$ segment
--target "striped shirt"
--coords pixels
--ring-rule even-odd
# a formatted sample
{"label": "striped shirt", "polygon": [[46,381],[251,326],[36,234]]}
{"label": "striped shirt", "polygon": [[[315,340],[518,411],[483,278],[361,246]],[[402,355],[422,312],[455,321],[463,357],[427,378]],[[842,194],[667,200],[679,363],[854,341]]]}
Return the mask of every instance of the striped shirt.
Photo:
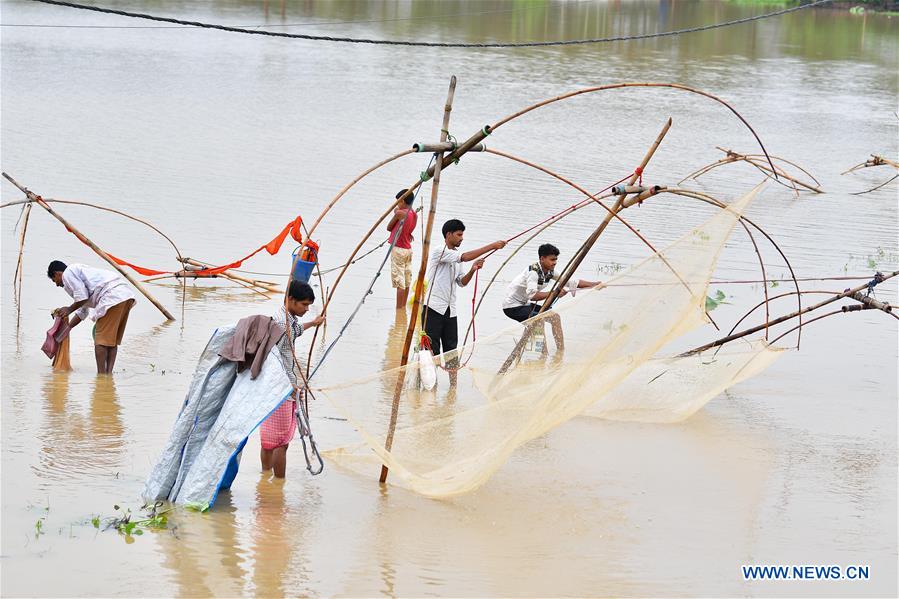
{"label": "striped shirt", "polygon": [[[294,353],[291,346],[291,339],[295,342],[303,334],[304,328],[298,317],[288,314],[283,305],[273,316],[274,321],[279,324],[287,330],[285,323],[287,320],[290,324],[290,336],[286,332],[277,343],[278,350],[286,373],[291,383],[295,387],[302,387],[298,382],[297,366],[294,362]],[[301,358],[298,354],[297,359]]]}

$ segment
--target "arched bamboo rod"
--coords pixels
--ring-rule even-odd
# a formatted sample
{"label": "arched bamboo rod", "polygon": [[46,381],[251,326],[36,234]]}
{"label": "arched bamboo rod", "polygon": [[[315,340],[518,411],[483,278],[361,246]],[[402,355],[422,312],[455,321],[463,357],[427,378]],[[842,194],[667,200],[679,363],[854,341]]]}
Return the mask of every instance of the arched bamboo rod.
{"label": "arched bamboo rod", "polygon": [[899,169],[899,163],[871,153],[872,159],[866,161],[858,164],[847,170],[841,173],[841,175],[845,175],[860,169],[887,165]]}
{"label": "arched bamboo rod", "polygon": [[[850,297],[855,294],[868,288],[869,283],[846,290],[816,304],[806,307],[801,310],[779,317],[771,321],[770,325],[772,326],[802,315],[844,298]],[[704,351],[713,347],[717,347],[736,339],[741,338],[758,331],[765,327],[762,324],[742,331],[738,333],[734,333],[679,354],[679,357],[691,355]],[[899,275],[899,271],[892,271],[878,278],[880,284]],[[801,334],[801,324],[798,329]]]}
{"label": "arched bamboo rod", "polygon": [[[300,252],[307,246],[312,234],[328,213],[350,189],[369,174],[391,162],[409,154],[416,153],[413,148],[393,155],[381,161],[360,174],[342,188],[318,215],[311,228],[306,229],[304,222],[305,240],[300,247]],[[318,259],[316,259],[316,268],[323,305],[321,315],[325,313],[330,296],[326,299],[326,288],[323,280],[323,276]],[[306,368],[307,377],[311,366],[312,349],[318,334],[318,328],[314,331]],[[290,289],[285,289],[285,298],[287,293]],[[347,260],[348,265],[352,260]],[[300,368],[298,362],[296,367]],[[290,274],[292,277],[293,269]]]}
{"label": "arched bamboo rod", "polygon": [[[639,82],[626,82],[582,89],[544,100],[518,111],[499,120],[493,125],[487,125],[466,141],[461,143],[445,160],[445,168],[457,163],[459,157],[463,155],[498,127],[512,120],[539,108],[556,102],[587,93],[632,87],[658,87],[676,89],[706,97],[723,105],[730,111],[750,130],[766,157],[768,153],[761,140],[746,119],[728,103],[715,95],[684,85],[673,83]],[[333,295],[349,264],[358,252],[362,245],[358,245],[353,251],[347,261],[347,266],[343,268],[333,286],[323,307],[323,314],[332,299]],[[363,239],[363,244],[376,228],[400,200],[394,202]],[[409,190],[410,194],[421,184],[424,177],[420,177]],[[316,330],[310,350],[310,362],[312,349],[317,334]],[[430,176],[433,166],[426,171],[426,175]],[[322,218],[316,221],[310,232],[315,228]],[[773,170],[774,166],[768,157],[769,163]]]}
{"label": "arched bamboo rod", "polygon": [[647,82],[623,82],[625,83],[611,84],[592,87],[574,91],[538,102],[501,119],[488,128],[488,134],[502,125],[531,111],[556,102],[589,93],[631,87],[662,87],[680,90],[706,97],[723,105],[730,111],[750,130],[766,157],[772,169],[774,169],[774,165],[763,143],[755,131],[742,115],[728,103],[719,97],[704,91],[684,85],[675,83]]}
{"label": "arched bamboo rod", "polygon": [[814,181],[815,185],[810,185],[799,180],[788,173],[782,168],[776,168],[777,174],[788,180],[793,185],[787,185],[778,178],[772,176],[769,168],[765,164],[760,164],[755,160],[765,157],[761,154],[743,154],[717,146],[715,148],[725,153],[725,157],[694,171],[683,178],[677,184],[681,184],[688,179],[696,180],[717,167],[738,162],[746,162],[773,180],[787,187],[791,187],[796,190],[796,184],[816,193],[824,193],[820,188],[820,182],[806,170],[797,164],[778,156],[770,155],[771,160],[781,162],[795,167]]}
{"label": "arched bamboo rod", "polygon": [[885,186],[898,178],[899,178],[899,174],[897,174],[878,185],[870,189],[859,192],[854,192],[849,195],[861,195],[875,191]]}
{"label": "arched bamboo rod", "polygon": [[[723,159],[711,164],[692,175],[687,177],[695,180],[716,168],[728,164],[733,164],[739,162],[744,162],[758,170],[766,177],[786,188],[792,189],[798,195],[799,191],[797,187],[797,181],[792,178],[782,169],[778,169],[774,172],[778,175],[782,176],[790,183],[788,184],[782,181],[776,176],[772,176],[772,171],[763,165],[751,159],[740,157]],[[804,187],[808,188],[817,193],[822,193],[821,191],[800,183]],[[687,179],[680,180],[679,184]]]}
{"label": "arched bamboo rod", "polygon": [[[804,168],[798,164],[782,157],[771,155],[772,159],[789,165],[799,170],[806,175],[819,187],[821,186],[820,181]],[[742,154],[749,158],[763,158],[764,154]],[[726,149],[716,146],[716,149],[726,152]]]}
{"label": "arched bamboo rod", "polygon": [[728,332],[728,335],[732,334],[740,324],[760,307],[774,300],[798,294],[816,294],[837,295],[841,292],[837,291],[811,290],[802,290],[800,291],[792,291],[776,295],[765,300],[756,305],[744,314],[734,325]]}

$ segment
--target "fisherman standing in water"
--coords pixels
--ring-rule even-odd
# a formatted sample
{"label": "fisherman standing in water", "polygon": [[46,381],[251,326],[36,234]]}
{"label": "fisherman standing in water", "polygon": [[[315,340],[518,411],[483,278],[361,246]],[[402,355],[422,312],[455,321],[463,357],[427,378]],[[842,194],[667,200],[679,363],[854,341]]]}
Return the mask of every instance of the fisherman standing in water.
{"label": "fisherman standing in water", "polygon": [[[427,295],[423,316],[425,333],[429,339],[432,353],[436,356],[456,349],[458,342],[458,330],[456,312],[456,287],[465,287],[474,275],[483,266],[484,260],[480,257],[491,251],[505,248],[506,242],[501,240],[464,253],[457,250],[463,242],[465,227],[460,220],[452,219],[445,222],[442,228],[445,244],[431,251],[427,278],[431,286]],[[457,357],[451,357],[447,363],[451,385],[456,385],[456,373]],[[463,275],[462,263],[474,261],[468,272]]]}
{"label": "fisherman standing in water", "polygon": [[286,305],[279,308],[273,316],[274,323],[283,329],[284,333],[277,342],[280,357],[292,387],[299,390],[286,400],[262,423],[260,430],[261,450],[260,454],[262,470],[267,471],[271,470],[276,478],[284,478],[286,474],[286,457],[288,446],[294,435],[297,425],[296,417],[297,401],[303,401],[305,390],[298,378],[292,345],[306,329],[323,325],[326,317],[321,315],[305,323],[300,322],[300,318],[306,314],[315,299],[314,291],[309,284],[293,279],[289,285]]}
{"label": "fisherman standing in water", "polygon": [[77,264],[68,265],[58,260],[54,260],[48,265],[47,276],[59,287],[63,287],[75,302],[70,305],[58,308],[52,312],[52,316],[65,319],[74,314],[69,324],[72,329],[90,316],[95,321],[94,332],[95,356],[98,374],[112,374],[117,355],[117,350],[123,339],[129,313],[135,302],[135,297],[126,281],[113,272]]}
{"label": "fisherman standing in water", "polygon": [[411,268],[413,252],[411,244],[417,221],[417,214],[412,207],[415,197],[406,188],[396,194],[397,201],[405,194],[404,206],[395,209],[393,215],[386,228],[390,232],[389,242],[394,244],[391,254],[391,279],[392,285],[396,290],[396,310],[404,310],[408,296],[412,273]]}

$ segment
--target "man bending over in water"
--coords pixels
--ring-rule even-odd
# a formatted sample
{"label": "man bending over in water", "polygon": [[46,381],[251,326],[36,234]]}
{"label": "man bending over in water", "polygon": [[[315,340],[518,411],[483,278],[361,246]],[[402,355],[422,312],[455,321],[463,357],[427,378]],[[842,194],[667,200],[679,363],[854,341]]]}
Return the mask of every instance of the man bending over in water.
{"label": "man bending over in water", "polygon": [[69,325],[72,329],[90,316],[96,323],[94,329],[95,356],[98,374],[112,374],[117,355],[117,350],[122,341],[130,311],[135,302],[135,297],[128,283],[114,272],[90,267],[80,264],[67,265],[55,259],[48,265],[47,276],[59,287],[63,287],[75,302],[70,305],[58,308],[52,312],[52,316],[65,319],[74,314]]}

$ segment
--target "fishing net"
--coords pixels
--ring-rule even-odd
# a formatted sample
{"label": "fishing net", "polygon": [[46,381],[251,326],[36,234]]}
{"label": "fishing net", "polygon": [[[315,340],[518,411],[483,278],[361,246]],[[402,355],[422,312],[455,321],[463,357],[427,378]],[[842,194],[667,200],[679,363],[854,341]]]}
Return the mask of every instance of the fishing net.
{"label": "fishing net", "polygon": [[[523,326],[517,324],[444,355],[446,361],[468,362],[458,373],[457,387],[449,388],[446,374],[440,376],[438,393],[418,390],[418,361],[367,378],[319,390],[362,436],[362,442],[326,452],[326,458],[374,478],[381,462],[390,468],[390,482],[430,497],[445,497],[469,492],[488,480],[518,446],[587,411],[592,415],[649,421],[671,421],[686,417],[729,385],[762,369],[777,355],[763,344],[743,345],[741,351],[687,358],[654,358],[663,347],[689,330],[708,322],[703,309],[708,285],[720,252],[739,217],[757,192],[757,188],[661,252],[650,257],[608,282],[616,285],[583,291]],[[389,452],[385,446],[394,393],[401,389],[395,436]],[[552,324],[561,324],[564,349],[557,346]]]}

